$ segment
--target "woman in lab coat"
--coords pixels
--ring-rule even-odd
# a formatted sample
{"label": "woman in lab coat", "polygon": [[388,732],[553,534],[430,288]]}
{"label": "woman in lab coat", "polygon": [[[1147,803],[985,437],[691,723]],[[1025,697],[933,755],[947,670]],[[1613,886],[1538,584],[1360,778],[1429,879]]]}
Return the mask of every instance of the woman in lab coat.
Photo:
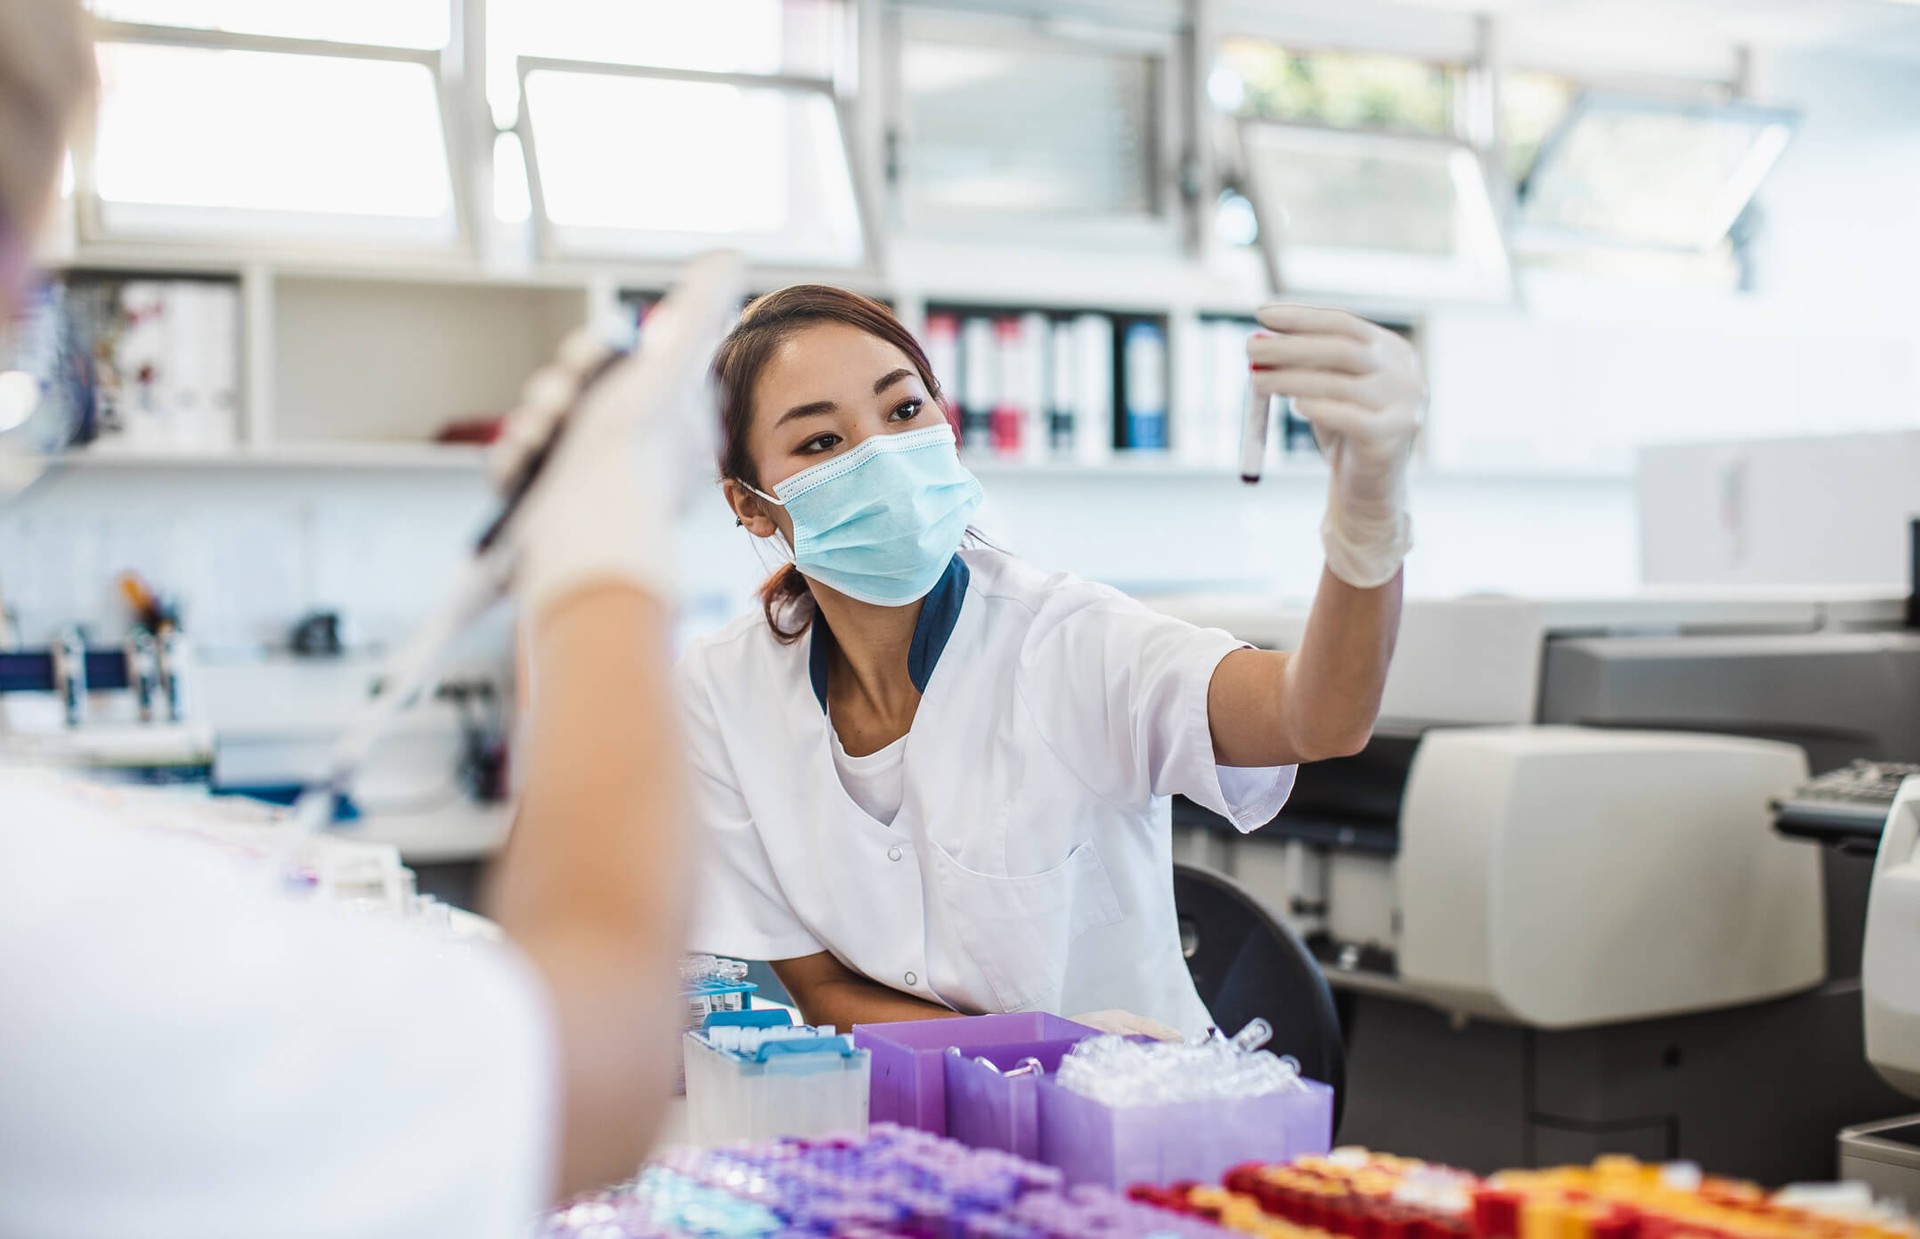
{"label": "woman in lab coat", "polygon": [[1169,795],[1180,792],[1249,831],[1270,820],[1288,798],[1296,763],[1356,752],[1370,736],[1396,631],[1409,526],[1404,507],[1404,468],[1425,395],[1417,360],[1401,338],[1342,312],[1287,305],[1264,306],[1249,351],[1258,390],[1295,397],[1332,466],[1324,575],[1299,650],[1270,653],[1164,616],[1108,588],[1036,567],[970,534],[981,488],[960,462],[937,380],[921,347],[885,306],[840,289],[802,285],[752,304],[715,359],[722,404],[721,486],[741,526],[792,559],[763,587],[764,610],[692,645],[680,668],[696,800],[707,843],[707,883],[695,907],[694,948],[770,962],[809,1020],[840,1025],[979,1012],[1098,1012],[1102,1023],[1163,1025],[1192,1036],[1210,1023],[1184,964],[1173,905]]}

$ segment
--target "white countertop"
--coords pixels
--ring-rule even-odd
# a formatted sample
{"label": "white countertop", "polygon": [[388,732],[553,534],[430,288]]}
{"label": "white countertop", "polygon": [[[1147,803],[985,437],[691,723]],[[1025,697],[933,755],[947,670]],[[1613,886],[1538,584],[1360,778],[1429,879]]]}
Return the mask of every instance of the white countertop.
{"label": "white countertop", "polygon": [[458,799],[438,807],[415,812],[371,812],[356,822],[340,824],[335,831],[340,838],[390,844],[397,848],[403,862],[411,865],[485,860],[492,857],[504,846],[512,824],[512,805],[481,805]]}

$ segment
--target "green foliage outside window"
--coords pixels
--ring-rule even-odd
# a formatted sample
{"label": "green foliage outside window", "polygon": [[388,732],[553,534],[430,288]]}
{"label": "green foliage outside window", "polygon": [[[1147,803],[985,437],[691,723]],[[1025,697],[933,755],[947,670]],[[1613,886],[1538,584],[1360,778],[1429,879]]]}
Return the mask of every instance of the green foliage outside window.
{"label": "green foliage outside window", "polygon": [[1452,129],[1455,69],[1443,65],[1403,56],[1335,51],[1300,51],[1263,40],[1237,37],[1222,41],[1216,95],[1231,110],[1272,119],[1318,123],[1342,127],[1447,133]]}

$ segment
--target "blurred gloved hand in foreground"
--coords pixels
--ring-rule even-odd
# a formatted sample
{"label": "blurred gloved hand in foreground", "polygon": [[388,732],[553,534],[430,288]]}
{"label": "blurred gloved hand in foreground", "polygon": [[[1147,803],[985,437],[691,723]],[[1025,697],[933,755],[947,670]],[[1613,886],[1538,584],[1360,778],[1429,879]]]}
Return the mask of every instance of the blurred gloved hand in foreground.
{"label": "blurred gloved hand in foreground", "polygon": [[507,489],[564,416],[572,418],[509,533],[516,560],[513,585],[524,616],[535,618],[571,594],[605,584],[630,584],[669,602],[674,594],[673,521],[697,488],[711,482],[716,415],[708,375],[713,352],[741,306],[741,261],[732,253],[714,253],[691,261],[674,291],[648,314],[642,346],[622,359],[584,327],[566,338],[553,361],[531,376],[488,461],[497,486]]}

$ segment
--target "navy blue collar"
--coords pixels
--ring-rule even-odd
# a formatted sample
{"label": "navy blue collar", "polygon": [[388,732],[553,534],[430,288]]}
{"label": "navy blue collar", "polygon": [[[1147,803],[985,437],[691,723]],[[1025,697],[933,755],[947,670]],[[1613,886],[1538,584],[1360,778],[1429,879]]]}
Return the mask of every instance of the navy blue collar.
{"label": "navy blue collar", "polygon": [[[957,623],[970,579],[970,570],[957,553],[941,577],[924,599],[910,646],[908,668],[913,685],[923,693]],[[816,612],[812,625],[809,653],[809,671],[812,689],[824,713],[827,708],[827,684],[832,638],[824,617]]]}

